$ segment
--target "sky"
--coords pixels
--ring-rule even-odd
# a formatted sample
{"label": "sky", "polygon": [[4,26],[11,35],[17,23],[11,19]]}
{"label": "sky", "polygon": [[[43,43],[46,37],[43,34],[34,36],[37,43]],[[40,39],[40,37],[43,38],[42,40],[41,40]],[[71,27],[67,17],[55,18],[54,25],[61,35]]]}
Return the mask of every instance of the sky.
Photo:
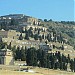
{"label": "sky", "polygon": [[47,20],[51,19],[57,21],[74,21],[75,19],[75,15],[74,17],[75,12],[74,8],[75,10],[75,0],[0,0],[0,16],[4,15],[13,14],[23,14],[35,17],[41,19],[49,19]]}

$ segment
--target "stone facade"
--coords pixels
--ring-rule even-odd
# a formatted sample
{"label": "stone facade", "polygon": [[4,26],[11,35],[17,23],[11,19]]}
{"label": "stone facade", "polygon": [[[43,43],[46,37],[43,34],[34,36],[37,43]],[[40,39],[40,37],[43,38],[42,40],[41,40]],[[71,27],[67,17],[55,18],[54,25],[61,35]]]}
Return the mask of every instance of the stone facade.
{"label": "stone facade", "polygon": [[40,45],[39,48],[45,51],[51,50],[50,49],[49,45],[45,45],[47,44],[43,45]]}
{"label": "stone facade", "polygon": [[8,30],[10,31],[1,30],[0,33],[0,37],[3,38],[8,38],[17,39],[20,34],[20,32],[16,32],[15,30]]}
{"label": "stone facade", "polygon": [[14,65],[14,63],[13,54],[11,50],[7,49],[1,49],[0,52],[0,64],[5,65]]}

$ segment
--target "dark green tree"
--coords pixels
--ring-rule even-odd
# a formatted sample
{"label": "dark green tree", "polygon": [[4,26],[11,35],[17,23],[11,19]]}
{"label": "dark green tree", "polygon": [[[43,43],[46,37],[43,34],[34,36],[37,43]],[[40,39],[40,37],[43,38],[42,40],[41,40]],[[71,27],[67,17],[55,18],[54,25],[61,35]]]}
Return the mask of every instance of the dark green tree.
{"label": "dark green tree", "polygon": [[64,50],[64,45],[62,45],[61,48],[61,50]]}
{"label": "dark green tree", "polygon": [[72,58],[70,61],[70,68],[73,73],[74,67],[74,62]]}
{"label": "dark green tree", "polygon": [[17,51],[16,46],[13,46],[11,50],[13,51],[14,60],[15,58],[16,60],[16,49]]}
{"label": "dark green tree", "polygon": [[18,21],[14,19],[11,19],[10,25],[18,25]]}
{"label": "dark green tree", "polygon": [[20,59],[21,61],[21,52],[20,47],[17,47],[16,52],[15,60]]}
{"label": "dark green tree", "polygon": [[42,55],[42,51],[43,50],[39,49],[37,51],[37,61],[39,61],[39,62],[38,66],[41,67],[41,63],[42,57],[41,59]]}
{"label": "dark green tree", "polygon": [[42,36],[39,36],[39,40],[42,41]]}
{"label": "dark green tree", "polygon": [[38,34],[35,34],[34,37],[35,40],[38,40]]}
{"label": "dark green tree", "polygon": [[68,53],[67,62],[68,63],[70,63],[70,55]]}
{"label": "dark green tree", "polygon": [[50,54],[47,54],[47,68],[51,69],[51,65]]}
{"label": "dark green tree", "polygon": [[29,40],[29,33],[27,32],[25,36],[25,39],[28,40]]}
{"label": "dark green tree", "polygon": [[49,22],[52,22],[52,19],[50,19]]}
{"label": "dark green tree", "polygon": [[12,50],[11,49],[11,41],[8,46],[8,49]]}
{"label": "dark green tree", "polygon": [[47,22],[47,19],[44,19],[44,22]]}
{"label": "dark green tree", "polygon": [[6,48],[5,47],[7,44],[2,41],[0,43],[0,49]]}
{"label": "dark green tree", "polygon": [[21,54],[21,60],[24,61],[26,60],[25,49],[22,47],[20,52],[21,52],[20,56]]}
{"label": "dark green tree", "polygon": [[40,62],[41,63],[41,67],[47,68],[47,55],[45,51],[43,50],[42,49],[42,54]]}
{"label": "dark green tree", "polygon": [[31,49],[30,47],[27,51],[26,59],[27,65],[32,66],[37,66],[37,55],[36,50],[33,46]]}
{"label": "dark green tree", "polygon": [[75,51],[75,44],[73,48],[74,48]]}
{"label": "dark green tree", "polygon": [[75,57],[74,59],[74,73],[75,71]]}
{"label": "dark green tree", "polygon": [[44,33],[42,36],[42,39],[44,39]]}
{"label": "dark green tree", "polygon": [[19,37],[19,40],[23,40],[22,32]]}

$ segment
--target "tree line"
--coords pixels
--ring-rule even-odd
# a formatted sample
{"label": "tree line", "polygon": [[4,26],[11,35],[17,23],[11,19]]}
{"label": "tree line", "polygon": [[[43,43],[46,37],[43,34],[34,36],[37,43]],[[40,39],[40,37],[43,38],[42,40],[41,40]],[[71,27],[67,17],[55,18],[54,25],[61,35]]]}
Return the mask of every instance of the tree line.
{"label": "tree line", "polygon": [[75,58],[73,59],[71,59],[69,53],[68,56],[66,56],[63,54],[62,54],[58,51],[57,51],[54,53],[50,52],[52,53],[48,53],[45,51],[40,49],[36,50],[34,47],[27,49],[26,46],[24,50],[22,46],[21,50],[18,46],[16,50],[15,49],[14,47],[13,49],[15,61],[16,60],[20,59],[22,61],[26,61],[27,65],[30,66],[36,66],[45,68],[54,69],[58,69],[66,71],[68,71],[69,68],[71,70],[69,71],[75,72]]}

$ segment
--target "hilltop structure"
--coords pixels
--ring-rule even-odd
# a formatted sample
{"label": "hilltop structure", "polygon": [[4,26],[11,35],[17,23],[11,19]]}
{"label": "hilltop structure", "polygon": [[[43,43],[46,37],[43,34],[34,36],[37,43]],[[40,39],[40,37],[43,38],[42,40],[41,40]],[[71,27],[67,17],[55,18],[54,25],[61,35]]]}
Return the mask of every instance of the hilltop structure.
{"label": "hilltop structure", "polygon": [[14,20],[13,19],[21,25],[22,24],[26,24],[27,23],[31,25],[36,24],[38,24],[38,19],[30,16],[27,16],[23,14],[8,14],[10,15],[1,16],[0,19],[0,23],[5,22],[10,23],[12,21],[10,20]]}

